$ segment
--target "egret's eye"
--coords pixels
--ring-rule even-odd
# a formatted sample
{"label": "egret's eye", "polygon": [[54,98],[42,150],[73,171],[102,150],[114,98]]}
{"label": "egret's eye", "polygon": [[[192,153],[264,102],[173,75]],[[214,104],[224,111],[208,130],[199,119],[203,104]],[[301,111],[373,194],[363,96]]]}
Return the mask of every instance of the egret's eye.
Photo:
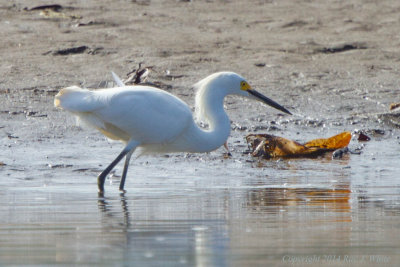
{"label": "egret's eye", "polygon": [[240,84],[241,90],[247,91],[247,90],[251,89],[250,85],[245,81],[242,81]]}

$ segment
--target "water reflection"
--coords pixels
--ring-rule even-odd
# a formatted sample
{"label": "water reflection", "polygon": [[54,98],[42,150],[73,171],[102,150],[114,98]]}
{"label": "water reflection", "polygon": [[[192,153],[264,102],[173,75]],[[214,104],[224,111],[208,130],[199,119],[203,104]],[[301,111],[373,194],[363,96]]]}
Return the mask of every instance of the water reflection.
{"label": "water reflection", "polygon": [[[275,244],[284,247],[293,244],[287,240],[296,240],[298,246],[303,246],[307,242],[308,246],[312,245],[315,251],[319,251],[321,239],[315,236],[315,227],[323,226],[331,231],[325,234],[334,241],[349,243],[351,229],[350,225],[344,226],[337,232],[335,223],[352,223],[350,184],[342,184],[336,188],[248,188],[244,190],[223,190],[204,193],[192,199],[194,195],[178,196],[165,195],[161,198],[132,197],[122,194],[118,197],[98,197],[98,208],[102,216],[101,224],[102,232],[110,234],[115,243],[109,245],[113,247],[118,246],[124,263],[145,264],[149,262],[166,266],[174,266],[178,263],[200,266],[223,266],[228,265],[227,259],[234,254],[238,262],[247,257],[246,248],[258,244],[251,253],[263,257]],[[208,200],[213,206],[217,205],[217,218],[211,219],[210,209],[204,212],[194,205],[188,204],[194,201],[203,206]],[[180,214],[178,219],[174,211]]]}
{"label": "water reflection", "polygon": [[[121,249],[123,262],[127,264],[145,264],[149,262],[165,266],[176,266],[177,262],[181,264],[187,264],[199,266],[225,266],[225,258],[220,256],[226,254],[226,250],[228,246],[227,232],[223,230],[226,221],[220,220],[182,219],[182,220],[163,218],[164,213],[158,214],[151,212],[143,216],[146,211],[137,208],[143,206],[143,201],[147,202],[149,200],[138,198],[129,198],[124,194],[120,194],[119,199],[99,196],[98,203],[99,211],[103,214],[102,223],[102,231],[106,233],[113,233],[113,239],[118,239],[118,245]],[[132,208],[133,212],[130,212],[130,205],[137,207]],[[139,211],[143,215],[138,215]]]}
{"label": "water reflection", "polygon": [[122,225],[124,230],[127,230],[130,225],[130,216],[127,201],[127,197],[126,199],[125,193],[120,193],[120,201],[121,211],[117,211],[117,213],[113,212],[112,201],[113,200],[106,197],[101,193],[99,193],[98,202],[98,206],[99,210],[105,217],[112,218],[117,217],[115,216],[116,214],[118,219],[122,213],[123,217],[123,222],[121,222],[121,227]]}
{"label": "water reflection", "polygon": [[248,199],[247,206],[260,211],[264,208],[271,209],[269,208],[277,206],[279,207],[304,205],[309,206],[322,207],[326,210],[342,212],[349,212],[351,208],[350,202],[351,196],[350,185],[342,185],[339,189],[321,188],[263,188],[250,190],[248,193]]}

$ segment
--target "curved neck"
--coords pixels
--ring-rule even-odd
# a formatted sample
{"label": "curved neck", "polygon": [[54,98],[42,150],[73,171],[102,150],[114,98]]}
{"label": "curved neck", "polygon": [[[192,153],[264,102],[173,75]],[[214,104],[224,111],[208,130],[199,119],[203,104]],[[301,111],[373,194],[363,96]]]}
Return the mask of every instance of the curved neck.
{"label": "curved neck", "polygon": [[230,134],[230,121],[224,109],[223,104],[226,93],[224,90],[219,90],[211,89],[208,87],[201,88],[196,97],[196,111],[200,111],[202,117],[209,125],[209,129],[203,129],[194,123],[191,130],[191,137],[195,142],[195,152],[206,152],[215,150],[225,143]]}

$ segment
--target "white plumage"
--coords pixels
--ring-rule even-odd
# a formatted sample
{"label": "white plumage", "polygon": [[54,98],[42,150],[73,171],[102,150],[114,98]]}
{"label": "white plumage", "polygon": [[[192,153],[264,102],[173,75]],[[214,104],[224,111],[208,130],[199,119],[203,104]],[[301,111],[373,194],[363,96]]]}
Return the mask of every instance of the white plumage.
{"label": "white plumage", "polygon": [[198,90],[196,97],[196,112],[209,126],[208,130],[200,128],[195,122],[190,109],[182,100],[167,92],[150,86],[126,86],[108,89],[92,90],[83,89],[75,86],[64,88],[55,96],[54,102],[55,106],[71,112],[87,124],[97,129],[109,138],[122,141],[127,145],[117,158],[99,175],[98,180],[99,191],[103,194],[105,178],[108,174],[122,158],[126,156],[125,164],[120,186],[120,190],[123,190],[130,158],[133,152],[137,147],[141,147],[144,152],[208,152],[216,149],[225,143],[230,133],[230,121],[223,107],[224,97],[229,94],[234,94],[246,97],[256,98],[282,111],[291,114],[286,109],[252,89],[245,79],[237,74],[230,72],[222,72],[213,74],[202,80],[195,85]]}

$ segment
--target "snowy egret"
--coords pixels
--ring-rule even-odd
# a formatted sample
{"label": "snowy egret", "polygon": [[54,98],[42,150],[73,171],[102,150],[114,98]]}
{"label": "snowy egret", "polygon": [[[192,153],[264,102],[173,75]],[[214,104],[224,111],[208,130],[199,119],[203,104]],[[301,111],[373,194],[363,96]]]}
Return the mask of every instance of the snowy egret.
{"label": "snowy egret", "polygon": [[223,102],[226,95],[236,95],[256,99],[285,113],[291,114],[287,109],[253,89],[244,78],[234,72],[219,72],[211,75],[198,82],[194,87],[198,89],[195,101],[195,110],[199,118],[208,123],[208,129],[203,129],[196,124],[189,106],[180,99],[165,91],[149,86],[123,86],[122,82],[118,83],[121,87],[107,89],[93,90],[84,89],[74,86],[61,89],[55,97],[54,103],[55,107],[61,108],[75,114],[84,122],[97,129],[110,139],[119,140],[125,143],[124,149],[108,166],[98,177],[98,188],[100,193],[104,193],[104,186],[105,178],[122,159],[126,157],[119,189],[123,191],[130,159],[136,148],[140,147],[143,153],[192,152],[207,152],[215,150],[225,143],[230,133],[230,121],[223,107]]}

